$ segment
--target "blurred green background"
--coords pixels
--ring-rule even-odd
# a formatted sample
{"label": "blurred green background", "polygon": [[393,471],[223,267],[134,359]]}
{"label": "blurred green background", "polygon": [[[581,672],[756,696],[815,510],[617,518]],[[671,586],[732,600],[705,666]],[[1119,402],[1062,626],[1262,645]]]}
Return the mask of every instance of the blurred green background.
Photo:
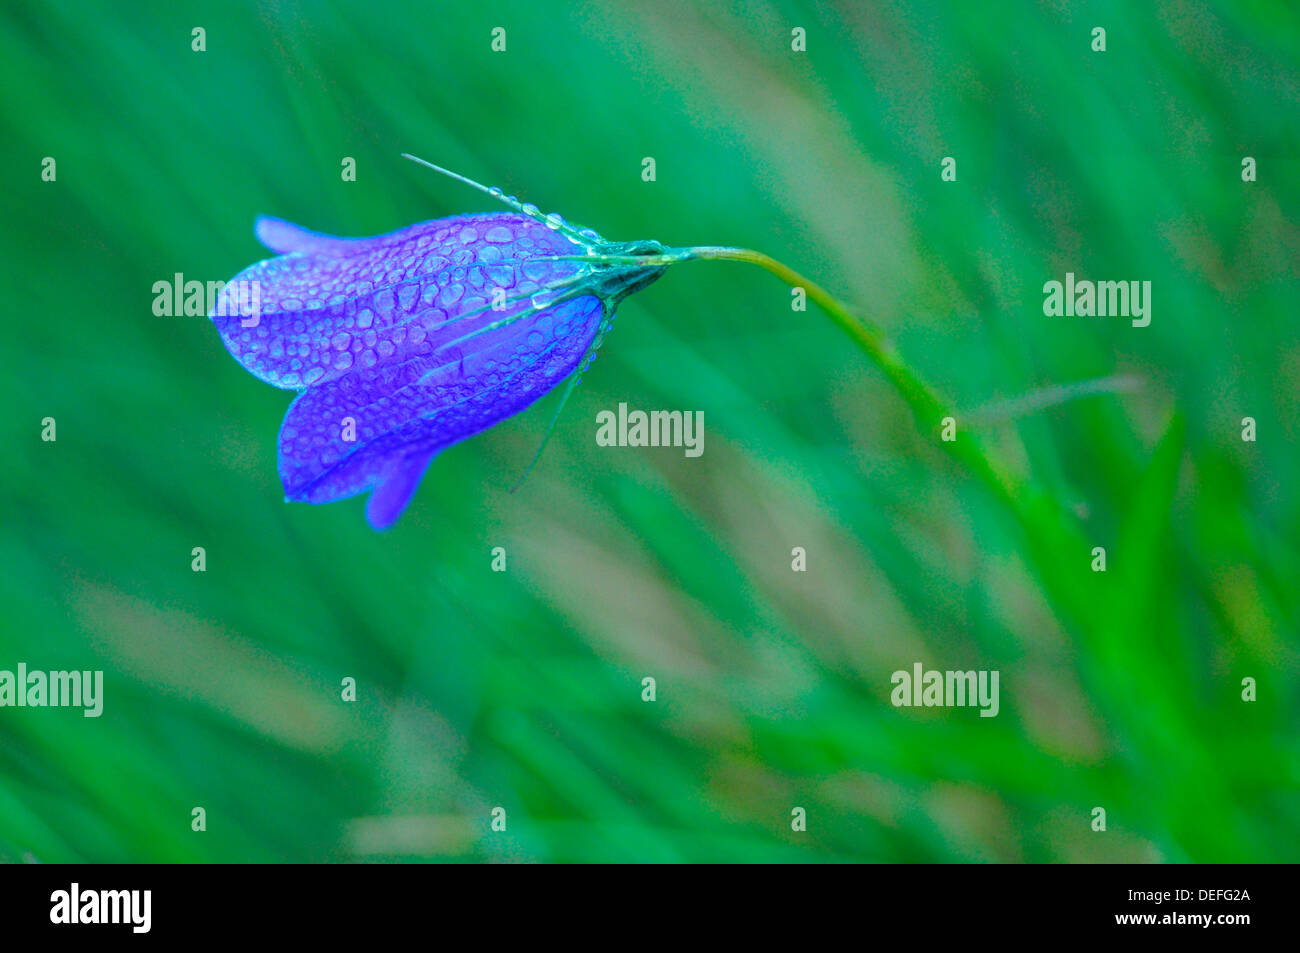
{"label": "blurred green background", "polygon": [[[1297,8],[1285,2],[748,4],[532,3],[91,4],[18,0],[0,14],[4,322],[0,667],[104,669],[105,712],[0,708],[0,859],[15,861],[1300,861],[1300,452]],[[788,288],[756,268],[730,263],[685,264],[622,306],[619,320],[524,489],[508,493],[540,440],[557,395],[436,459],[403,520],[382,536],[366,527],[362,498],[317,508],[283,503],[274,440],[291,395],[260,383],[231,360],[206,318],[154,316],[152,285],[173,275],[222,281],[265,255],[251,231],[262,212],[338,234],[367,235],[489,206],[482,196],[398,158],[411,151],[622,239],[757,247],[803,271],[885,329],[902,354],[962,412],[1069,382],[1126,374],[1142,386],[983,423],[979,439],[1062,517],[1028,525],[947,456],[872,365],[819,311],[792,312]],[[1001,713],[892,707],[890,673],[913,666],[1001,671]],[[704,411],[705,453],[595,446],[595,413],[618,405]],[[1042,284],[1064,276],[1152,281],[1152,323],[1044,316]],[[1107,547],[1108,572],[1091,572],[1092,546]],[[940,181],[942,157],[957,158],[957,182]],[[808,572],[790,571],[794,546],[807,549]],[[506,832],[489,830],[492,807],[507,809]],[[506,548],[508,572],[490,571],[494,546]],[[658,701],[641,701],[642,677],[657,679]],[[206,548],[207,572],[191,572],[192,547]],[[1092,27],[1107,28],[1107,52],[1091,50]],[[807,832],[791,831],[792,807],[807,809]],[[1244,416],[1257,419],[1258,442],[1241,441]],[[57,419],[57,442],[40,440],[42,418]],[[343,678],[357,678],[358,701],[340,700]],[[341,181],[342,157],[356,157],[357,181]],[[1257,159],[1258,182],[1241,181],[1245,155]],[[807,53],[791,51],[792,28],[807,30]],[[1107,832],[1091,831],[1092,808],[1107,809]],[[207,831],[191,831],[192,807],[206,808]],[[191,28],[205,28],[207,52],[191,51]],[[1258,701],[1241,701],[1244,677],[1258,680]],[[57,159],[57,181],[41,181],[43,157]]]}

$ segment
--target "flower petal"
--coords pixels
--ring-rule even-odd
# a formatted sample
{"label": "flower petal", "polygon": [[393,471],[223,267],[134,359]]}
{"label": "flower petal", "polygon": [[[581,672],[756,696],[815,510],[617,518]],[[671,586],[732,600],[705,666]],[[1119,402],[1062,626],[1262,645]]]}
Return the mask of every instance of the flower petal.
{"label": "flower petal", "polygon": [[[454,345],[407,354],[367,373],[349,374],[308,389],[298,396],[287,413],[279,438],[279,468],[287,499],[319,503],[345,498],[385,483],[404,467],[403,458],[431,457],[438,451],[483,430],[531,405],[573,370],[585,354],[602,320],[602,302],[594,296],[581,296]],[[389,512],[388,492],[376,506],[378,514]]]}
{"label": "flower petal", "polygon": [[[581,266],[575,262],[534,260],[538,256],[574,253],[574,246],[567,239],[534,220],[511,212],[457,217],[419,224],[388,235],[362,239],[343,239],[318,234],[278,220],[260,220],[259,233],[270,247],[298,249],[247,268],[228,283],[211,317],[230,353],[251,373],[276,387],[299,389],[338,378],[446,341],[526,307],[526,301],[494,313],[489,309],[500,299],[524,298],[578,273]],[[254,282],[261,308],[256,316],[241,316],[238,296],[248,294]],[[478,308],[485,312],[459,321],[452,320]]]}
{"label": "flower petal", "polygon": [[372,493],[368,501],[366,511],[367,519],[375,530],[387,529],[404,511],[420,482],[429,464],[438,451],[434,450],[400,455],[381,483]]}

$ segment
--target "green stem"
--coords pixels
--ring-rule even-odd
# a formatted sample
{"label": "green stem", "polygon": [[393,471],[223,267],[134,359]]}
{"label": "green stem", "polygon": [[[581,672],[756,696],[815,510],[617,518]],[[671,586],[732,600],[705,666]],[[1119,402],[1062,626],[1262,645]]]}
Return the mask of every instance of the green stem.
{"label": "green stem", "polygon": [[[923,433],[933,433],[945,416],[953,416],[941,399],[888,343],[882,330],[847,310],[828,292],[782,263],[762,253],[747,249],[711,246],[682,249],[687,259],[726,260],[746,262],[762,267],[792,287],[801,287],[857,345],[884,374],[909,406]],[[1022,510],[1023,483],[984,450],[982,446],[959,425],[953,441],[939,441],[942,447],[970,470],[996,495],[1012,506],[1022,518],[1026,515]]]}
{"label": "green stem", "polygon": [[[1033,563],[1039,566],[1044,591],[1065,627],[1077,626],[1082,639],[1097,639],[1109,621],[1099,619],[1094,589],[1079,582],[1091,574],[1081,569],[1081,557],[1091,546],[1078,522],[1042,488],[1016,476],[978,442],[959,421],[955,441],[940,441],[940,446],[972,473],[1014,517],[1026,540]],[[776,260],[753,250],[719,247],[702,247],[674,250],[682,261],[695,258],[746,262],[760,266],[793,287],[801,287],[884,373],[908,404],[922,432],[931,435],[944,416],[954,416],[930,386],[892,349],[881,329],[851,313],[822,288]]]}

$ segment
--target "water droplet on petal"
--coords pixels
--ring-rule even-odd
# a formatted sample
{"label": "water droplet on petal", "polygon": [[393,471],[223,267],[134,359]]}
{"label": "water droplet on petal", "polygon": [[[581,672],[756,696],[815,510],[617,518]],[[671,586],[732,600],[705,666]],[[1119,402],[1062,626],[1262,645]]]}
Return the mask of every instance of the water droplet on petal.
{"label": "water droplet on petal", "polygon": [[507,228],[501,225],[497,225],[488,230],[484,237],[487,242],[498,244],[508,243],[513,240],[513,233]]}
{"label": "water droplet on petal", "polygon": [[418,296],[419,289],[416,285],[411,283],[400,285],[397,293],[398,301],[402,311],[410,311]]}
{"label": "water droplet on petal", "polygon": [[337,350],[341,351],[345,351],[350,343],[351,339],[351,335],[346,332],[340,332],[333,337],[331,342],[333,347]]}
{"label": "water droplet on petal", "polygon": [[334,363],[334,367],[338,370],[346,370],[352,366],[353,360],[352,354],[346,351],[336,356]]}

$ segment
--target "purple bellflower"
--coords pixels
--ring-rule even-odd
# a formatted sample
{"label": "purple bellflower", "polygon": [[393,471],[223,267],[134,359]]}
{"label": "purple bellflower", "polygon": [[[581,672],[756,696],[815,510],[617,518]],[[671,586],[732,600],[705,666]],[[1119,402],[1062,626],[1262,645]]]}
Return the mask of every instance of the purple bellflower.
{"label": "purple bellflower", "polygon": [[211,316],[228,351],[253,375],[274,386],[298,392],[285,417],[278,438],[279,473],[287,500],[323,504],[370,491],[366,514],[373,528],[386,529],[403,513],[433,457],[448,446],[472,436],[525,409],[570,376],[570,390],[593,358],[622,298],[652,283],[667,269],[669,249],[655,241],[616,243],[432,165],[504,202],[513,211],[448,217],[372,238],[340,238],[313,232],[279,219],[258,218],[256,237],[277,256],[245,268],[226,286],[223,296],[256,282],[260,299],[256,314],[220,300]]}

